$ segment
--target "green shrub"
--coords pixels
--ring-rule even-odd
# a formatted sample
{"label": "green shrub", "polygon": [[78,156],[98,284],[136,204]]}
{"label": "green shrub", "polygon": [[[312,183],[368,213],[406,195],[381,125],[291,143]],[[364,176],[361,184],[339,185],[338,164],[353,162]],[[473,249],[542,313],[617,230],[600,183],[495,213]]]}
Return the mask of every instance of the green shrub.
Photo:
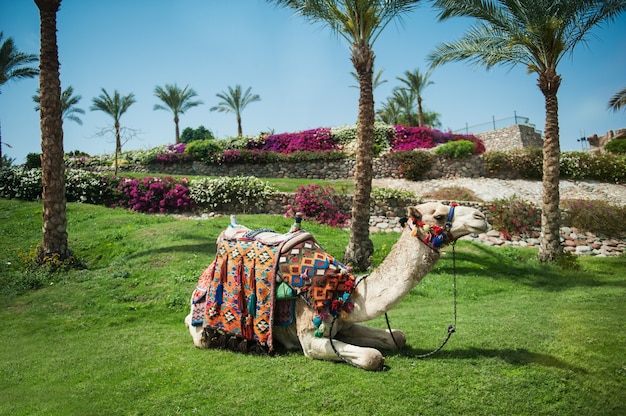
{"label": "green shrub", "polygon": [[434,155],[430,152],[423,150],[412,150],[408,151],[403,151],[393,152],[385,156],[397,161],[400,163],[400,169],[406,179],[411,180],[420,180],[425,173],[431,168],[433,161]]}
{"label": "green shrub", "polygon": [[40,168],[36,169],[29,169],[24,166],[5,168],[0,170],[0,197],[11,199],[13,198],[30,201],[41,199],[42,189],[42,171]]}
{"label": "green shrub", "polygon": [[65,174],[66,188],[66,197],[68,202],[78,202],[99,205],[108,205],[112,204],[119,199],[119,195],[118,188],[121,178],[109,175],[77,169],[68,169]]}
{"label": "green shrub", "polygon": [[563,200],[562,204],[567,213],[567,222],[570,226],[578,228],[586,232],[590,232],[604,235],[610,237],[620,238],[626,235],[626,207],[612,205],[604,200]]}
{"label": "green shrub", "polygon": [[386,201],[392,199],[407,199],[416,198],[415,193],[408,191],[395,189],[383,188],[374,188],[371,193],[372,199],[380,201]]}
{"label": "green shrub", "polygon": [[219,155],[222,151],[220,144],[214,140],[208,139],[206,140],[197,140],[187,144],[185,149],[185,153],[189,154],[193,160],[199,161],[203,161],[208,162],[217,155]]}
{"label": "green shrub", "polygon": [[201,140],[214,140],[215,138],[212,132],[201,125],[198,128],[194,129],[190,127],[185,128],[182,132],[180,138],[180,143],[190,143],[194,141]]}
{"label": "green shrub", "polygon": [[26,157],[26,167],[30,169],[41,168],[41,154],[39,153],[28,153]]}
{"label": "green shrub", "polygon": [[540,226],[541,222],[541,212],[530,203],[515,196],[511,197],[494,200],[491,205],[486,208],[488,219],[493,229],[504,232],[502,234],[517,235],[526,235],[535,228]]}
{"label": "green shrub", "polygon": [[207,178],[192,180],[189,185],[189,195],[196,205],[202,208],[225,210],[231,212],[248,212],[252,209],[258,209],[263,207],[267,198],[278,191],[267,183],[259,179],[252,176],[245,177],[239,176],[237,177],[224,177],[213,179]]}
{"label": "green shrub", "polygon": [[484,160],[486,169],[489,174],[493,176],[497,176],[503,172],[517,172],[520,177],[526,179],[533,179],[538,180],[542,179],[543,165],[543,149],[536,147],[534,148],[518,149],[507,151],[492,151],[484,153]]}
{"label": "green shrub", "polygon": [[615,154],[626,155],[626,139],[619,139],[615,140],[612,140],[607,143],[604,147],[605,151]]}
{"label": "green shrub", "polygon": [[443,144],[435,148],[433,151],[436,155],[447,158],[461,158],[469,156],[473,154],[475,147],[475,143],[468,140],[458,140],[456,141],[451,141]]}
{"label": "green shrub", "polygon": [[565,152],[561,156],[560,171],[561,177],[577,180],[590,179],[614,183],[626,183],[626,155],[620,155],[608,153],[595,154],[587,152]]}

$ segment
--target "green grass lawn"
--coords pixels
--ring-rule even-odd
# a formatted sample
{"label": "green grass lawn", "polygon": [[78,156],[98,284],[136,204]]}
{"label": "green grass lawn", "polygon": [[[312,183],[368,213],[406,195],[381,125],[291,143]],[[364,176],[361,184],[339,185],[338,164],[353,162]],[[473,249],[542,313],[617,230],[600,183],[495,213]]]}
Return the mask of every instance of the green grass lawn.
{"label": "green grass lawn", "polygon": [[[495,248],[463,242],[456,245],[456,268],[458,275],[458,329],[442,352],[424,361],[389,352],[386,361],[389,372],[366,372],[345,364],[309,360],[298,352],[269,357],[250,356],[224,351],[195,349],[183,323],[189,298],[200,274],[213,259],[217,234],[229,223],[225,217],[202,221],[143,215],[123,210],[76,204],[68,204],[68,230],[71,247],[89,268],[49,274],[22,263],[41,239],[41,204],[0,199],[0,415],[492,415],[625,415],[626,407],[626,258],[580,258],[578,270],[537,263],[533,249]],[[425,353],[438,346],[453,318],[452,250],[447,248],[435,268],[389,315],[392,326],[406,331],[409,353]],[[304,227],[315,235],[322,246],[340,259],[349,233],[307,222]],[[287,231],[292,221],[279,216],[241,215],[238,220],[251,228],[266,227]],[[375,234],[376,262],[390,250],[398,235]],[[371,324],[385,327],[382,317]]]}

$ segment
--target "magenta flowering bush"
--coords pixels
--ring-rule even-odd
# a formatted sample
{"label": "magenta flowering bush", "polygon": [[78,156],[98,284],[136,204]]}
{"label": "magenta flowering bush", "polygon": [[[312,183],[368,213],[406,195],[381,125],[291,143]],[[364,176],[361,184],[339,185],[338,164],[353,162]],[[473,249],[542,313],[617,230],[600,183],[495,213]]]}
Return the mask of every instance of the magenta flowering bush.
{"label": "magenta flowering bush", "polygon": [[122,195],[118,205],[124,207],[140,212],[156,213],[161,212],[179,212],[193,208],[194,203],[189,196],[188,180],[185,178],[178,181],[171,177],[159,178],[147,177],[142,179],[125,179],[120,183],[119,188]]}
{"label": "magenta flowering bush", "polygon": [[156,161],[163,165],[179,163],[188,162],[192,161],[192,157],[187,153],[185,153],[186,143],[180,143],[178,144],[168,145],[165,152],[161,153],[156,156]]}
{"label": "magenta flowering bush", "polygon": [[258,150],[289,154],[298,151],[325,151],[338,150],[339,147],[333,138],[331,133],[331,129],[327,128],[318,128],[294,133],[285,133],[268,135],[264,141],[253,144],[249,144],[255,146]]}
{"label": "magenta flowering bush", "polygon": [[332,186],[321,187],[318,185],[306,185],[298,188],[295,194],[293,205],[288,206],[286,215],[292,217],[297,212],[302,213],[305,220],[313,220],[319,223],[335,227],[341,227],[346,225],[351,215],[342,213],[342,200],[336,193]]}
{"label": "magenta flowering bush", "polygon": [[474,154],[480,154],[485,152],[484,142],[473,135],[456,134],[449,132],[442,132],[438,130],[427,127],[417,127],[395,126],[396,134],[390,141],[391,152],[415,150],[416,149],[429,149],[441,144],[447,143],[451,141],[467,140],[475,143]]}

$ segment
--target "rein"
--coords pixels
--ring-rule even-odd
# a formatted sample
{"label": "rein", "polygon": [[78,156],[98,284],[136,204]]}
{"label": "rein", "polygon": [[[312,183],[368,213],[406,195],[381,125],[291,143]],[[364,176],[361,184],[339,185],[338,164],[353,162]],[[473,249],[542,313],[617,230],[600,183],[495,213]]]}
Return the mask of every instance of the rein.
{"label": "rein", "polygon": [[[440,345],[432,351],[424,354],[414,354],[404,353],[405,356],[412,358],[422,359],[427,358],[439,352],[447,343],[453,333],[456,332],[457,320],[457,281],[456,266],[455,245],[455,241],[450,245],[452,246],[453,260],[453,296],[454,324],[449,325],[447,328],[447,335]],[[387,313],[385,313],[386,324],[391,337],[397,349],[402,352],[402,348],[398,344],[393,334],[388,317]]]}

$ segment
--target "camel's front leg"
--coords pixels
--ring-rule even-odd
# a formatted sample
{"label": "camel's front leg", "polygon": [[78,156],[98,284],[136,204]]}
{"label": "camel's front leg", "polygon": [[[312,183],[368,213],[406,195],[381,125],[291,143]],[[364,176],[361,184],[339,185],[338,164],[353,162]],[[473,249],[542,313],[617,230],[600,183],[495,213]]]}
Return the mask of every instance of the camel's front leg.
{"label": "camel's front leg", "polygon": [[[334,351],[329,338],[330,327],[327,327],[323,337],[319,338],[314,336],[316,329],[313,324],[314,311],[301,301],[296,302],[296,328],[299,340],[305,356],[314,359],[333,361],[341,361],[344,359],[361,368],[374,371],[381,369],[384,362],[384,358],[381,352],[374,348],[353,345],[339,340],[333,340],[333,344],[337,352]],[[333,328],[333,336],[342,324],[338,322],[337,328]]]}
{"label": "camel's front leg", "polygon": [[313,333],[305,335],[301,334],[300,339],[303,349],[304,354],[308,357],[314,359],[333,361],[341,361],[345,360],[365,370],[376,371],[381,369],[384,363],[384,358],[381,352],[373,348],[356,346],[337,340],[332,341],[337,353],[332,348],[330,339],[325,337],[321,338],[316,338]]}
{"label": "camel's front leg", "polygon": [[387,329],[369,327],[361,324],[351,324],[353,325],[343,327],[337,335],[338,339],[347,343],[365,347],[369,347],[386,350],[391,350],[402,349],[406,343],[406,336],[401,330],[392,329],[393,338]]}

